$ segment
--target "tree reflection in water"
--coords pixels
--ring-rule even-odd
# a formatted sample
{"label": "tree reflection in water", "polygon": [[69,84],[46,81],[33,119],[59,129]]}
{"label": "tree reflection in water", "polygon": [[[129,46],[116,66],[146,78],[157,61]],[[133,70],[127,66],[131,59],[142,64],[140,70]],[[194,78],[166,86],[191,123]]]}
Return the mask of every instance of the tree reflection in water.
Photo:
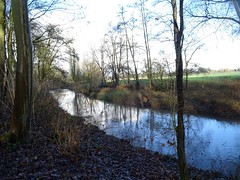
{"label": "tree reflection in water", "polygon": [[[141,109],[130,107],[126,107],[87,98],[84,95],[67,90],[63,90],[59,92],[54,92],[54,96],[58,99],[60,106],[72,115],[76,115],[85,117],[86,123],[90,123],[96,125],[108,134],[121,138],[129,139],[132,145],[137,146],[144,147],[151,150],[159,152],[163,154],[172,155],[176,156],[176,136],[174,128],[174,123],[172,120],[171,113],[167,112],[157,112],[147,109]],[[240,145],[239,141],[240,133],[240,122],[234,122],[230,123],[209,118],[199,117],[189,115],[185,115],[184,120],[185,118],[186,154],[188,164],[199,168],[217,170],[227,174],[234,173],[240,161]]]}

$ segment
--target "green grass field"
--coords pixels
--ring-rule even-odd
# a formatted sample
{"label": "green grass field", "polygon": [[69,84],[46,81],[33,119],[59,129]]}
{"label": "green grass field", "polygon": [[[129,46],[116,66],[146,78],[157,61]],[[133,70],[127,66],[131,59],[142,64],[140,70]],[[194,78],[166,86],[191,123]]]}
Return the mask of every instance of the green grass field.
{"label": "green grass field", "polygon": [[[208,73],[194,74],[190,74],[188,77],[188,84],[190,85],[203,84],[222,85],[229,85],[236,84],[240,83],[240,71],[236,72],[232,71],[233,72],[214,72]],[[155,78],[153,81],[155,86],[160,86],[164,89],[167,82],[169,82],[169,77],[165,76],[164,76],[162,80]],[[140,81],[140,85],[143,87],[147,87],[149,84],[147,77],[141,77],[139,81]],[[120,85],[125,85],[127,84],[127,80],[121,80],[120,83]],[[134,81],[135,80],[131,79],[130,82],[133,86],[134,85]],[[184,84],[185,82],[185,78],[186,76],[184,74]]]}
{"label": "green grass field", "polygon": [[196,74],[190,75],[189,78],[189,82],[195,82],[193,81],[200,82],[223,82],[221,83],[228,81],[240,81],[240,72],[217,72],[215,73],[198,74]]}

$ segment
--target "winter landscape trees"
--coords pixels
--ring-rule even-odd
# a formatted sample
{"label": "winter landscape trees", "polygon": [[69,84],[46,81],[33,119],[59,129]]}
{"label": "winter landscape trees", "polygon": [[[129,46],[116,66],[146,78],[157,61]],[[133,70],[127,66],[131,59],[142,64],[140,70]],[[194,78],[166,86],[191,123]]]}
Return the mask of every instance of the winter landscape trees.
{"label": "winter landscape trees", "polygon": [[190,70],[197,72],[203,69],[197,65],[191,62],[194,54],[204,46],[201,35],[196,34],[212,20],[221,21],[219,26],[230,27],[233,32],[237,32],[239,27],[239,1],[207,1],[203,0],[195,2],[176,0],[167,1],[163,0],[157,1],[138,0],[124,7],[119,7],[116,18],[109,24],[108,29],[102,36],[102,41],[96,46],[92,47],[84,57],[79,57],[78,49],[74,45],[74,37],[67,37],[63,29],[53,22],[47,24],[44,18],[47,13],[54,10],[65,11],[69,4],[64,5],[65,1],[47,1],[25,0],[21,1],[15,0],[10,1],[0,0],[0,94],[1,106],[11,112],[11,119],[10,141],[16,143],[24,143],[30,141],[31,126],[34,104],[33,94],[38,94],[42,86],[47,82],[58,80],[66,83],[79,84],[82,92],[90,95],[102,88],[108,87],[113,88],[123,85],[139,95],[141,102],[146,101],[150,108],[149,101],[150,91],[161,91],[165,82],[169,85],[167,90],[172,91],[172,109],[177,115],[176,128],[177,146],[179,166],[181,179],[189,179],[189,175],[185,155],[184,101],[184,73],[186,73],[186,90]]}

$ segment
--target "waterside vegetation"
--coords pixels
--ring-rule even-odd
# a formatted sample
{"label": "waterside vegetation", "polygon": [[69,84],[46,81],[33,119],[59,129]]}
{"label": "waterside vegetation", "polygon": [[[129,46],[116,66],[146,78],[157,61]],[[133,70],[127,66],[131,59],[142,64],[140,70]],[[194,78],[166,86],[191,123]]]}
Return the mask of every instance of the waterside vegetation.
{"label": "waterside vegetation", "polygon": [[[189,76],[187,89],[185,81],[185,90],[184,94],[185,98],[185,113],[213,117],[223,120],[230,119],[239,120],[240,114],[240,104],[239,100],[240,92],[240,72],[230,71],[232,72],[213,72],[206,74],[194,74]],[[125,81],[121,81],[120,85],[115,87],[110,87],[98,88],[91,92],[90,96],[105,101],[124,105],[140,107],[141,108],[151,108],[155,110],[167,110],[171,111],[174,110],[176,103],[176,97],[174,83],[174,79],[172,78],[166,77],[161,80],[157,79],[153,80],[154,84],[151,88],[146,87],[147,81],[145,78],[140,79],[140,84],[141,88],[138,90],[134,90],[134,80],[132,80],[129,86]],[[73,88],[78,92],[86,92],[77,85]]]}

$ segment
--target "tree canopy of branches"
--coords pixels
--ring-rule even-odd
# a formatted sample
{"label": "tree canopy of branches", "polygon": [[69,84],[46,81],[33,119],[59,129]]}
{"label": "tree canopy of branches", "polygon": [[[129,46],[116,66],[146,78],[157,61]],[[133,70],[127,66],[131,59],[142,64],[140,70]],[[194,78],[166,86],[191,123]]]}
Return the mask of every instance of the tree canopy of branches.
{"label": "tree canopy of branches", "polygon": [[73,40],[64,38],[61,34],[61,30],[55,25],[50,24],[45,27],[42,28],[43,31],[37,32],[35,32],[35,39],[34,43],[35,51],[35,56],[36,60],[35,61],[37,72],[37,76],[40,82],[44,81],[45,79],[51,77],[53,73],[54,75],[54,70],[58,70],[57,65],[61,61],[66,60],[66,58],[64,54],[66,51],[65,51],[72,42],[72,41]]}
{"label": "tree canopy of branches", "polygon": [[212,21],[214,20],[219,21],[220,25],[226,28],[227,28],[229,32],[231,28],[233,32],[238,32],[239,30],[240,21],[239,16],[239,3],[235,0],[201,0],[191,4],[192,9],[187,12],[193,17],[198,19],[197,20],[201,23],[206,23],[206,22],[211,20]]}

